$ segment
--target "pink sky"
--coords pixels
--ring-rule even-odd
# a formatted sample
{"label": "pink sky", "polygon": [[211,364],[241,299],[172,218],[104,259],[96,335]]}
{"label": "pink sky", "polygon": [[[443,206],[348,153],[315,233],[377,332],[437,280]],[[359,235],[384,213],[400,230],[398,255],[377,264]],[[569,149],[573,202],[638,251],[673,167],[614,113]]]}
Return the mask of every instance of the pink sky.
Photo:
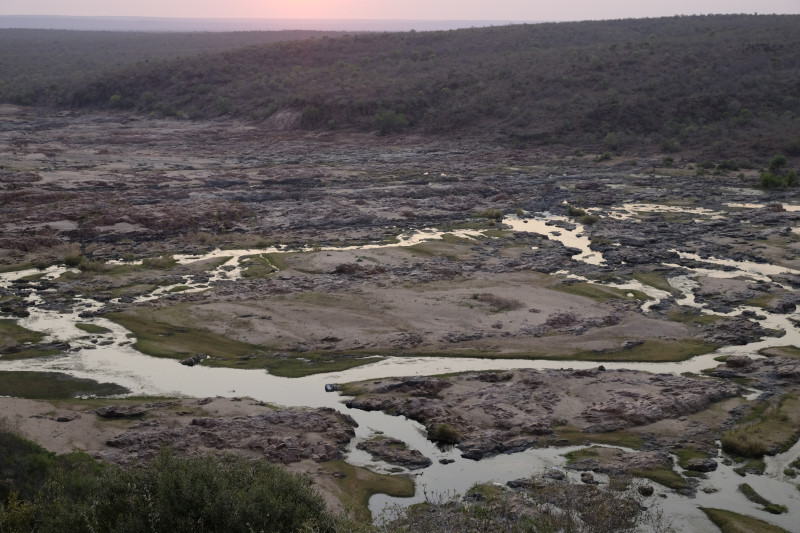
{"label": "pink sky", "polygon": [[800,13],[800,0],[766,0],[755,2],[751,0],[672,0],[668,2],[654,2],[650,0],[565,0],[557,1],[511,0],[68,0],[0,0],[0,15],[140,16],[158,17],[229,18],[413,19],[467,20],[542,21],[629,18],[664,16],[679,14],[739,13]]}

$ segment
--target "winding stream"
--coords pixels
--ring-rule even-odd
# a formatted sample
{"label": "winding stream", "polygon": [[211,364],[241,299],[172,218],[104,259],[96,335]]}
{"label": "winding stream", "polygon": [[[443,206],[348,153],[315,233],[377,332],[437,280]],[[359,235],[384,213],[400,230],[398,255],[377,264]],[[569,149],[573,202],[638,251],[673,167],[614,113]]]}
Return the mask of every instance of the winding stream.
{"label": "winding stream", "polygon": [[[78,317],[81,312],[102,310],[104,303],[89,299],[78,299],[69,314],[36,307],[42,300],[33,281],[28,299],[30,316],[19,320],[20,326],[47,333],[50,339],[69,341],[73,348],[68,354],[36,359],[0,362],[0,369],[15,371],[30,370],[63,372],[78,377],[118,383],[130,389],[132,395],[221,396],[248,396],[258,400],[286,406],[332,407],[355,418],[359,425],[349,451],[348,462],[388,472],[388,465],[373,461],[367,453],[354,448],[357,442],[380,432],[404,441],[433,460],[432,466],[414,474],[417,484],[417,496],[402,500],[381,495],[374,496],[369,504],[376,517],[387,505],[412,503],[424,499],[423,488],[429,493],[463,492],[476,482],[503,482],[541,472],[549,467],[566,463],[562,455],[581,446],[538,449],[476,461],[461,458],[457,449],[442,450],[426,439],[422,425],[401,417],[347,409],[338,394],[324,393],[324,384],[402,376],[499,369],[595,368],[596,362],[532,360],[503,360],[412,357],[394,358],[340,372],[297,378],[280,378],[263,371],[196,366],[190,369],[173,360],[148,357],[131,348],[128,330],[102,317],[87,319]],[[755,516],[794,531],[800,523],[800,493],[783,474],[784,466],[800,456],[800,442],[786,453],[767,459],[767,473],[762,476],[747,476],[746,481],[772,502],[788,506],[789,513],[777,516],[761,512],[735,489],[744,479],[722,464],[699,487],[718,489],[709,495],[699,490],[695,499],[684,497],[662,488],[663,499],[654,498],[668,515],[675,516],[682,530],[717,531],[697,508],[701,505],[722,508]],[[800,332],[791,320],[800,318],[800,314],[774,315],[746,305],[726,314],[732,316],[748,309],[767,316],[759,322],[765,327],[785,331],[781,338],[772,337],[744,346],[726,346],[716,352],[681,362],[655,363],[603,363],[609,369],[624,368],[663,373],[697,372],[716,365],[715,356],[740,354],[756,358],[758,350],[771,346],[800,345]],[[697,276],[738,277],[761,280],[771,274],[800,272],[768,264],[748,263],[680,254],[684,257],[734,269],[726,271],[709,268],[686,269],[692,273],[667,280],[680,292],[679,304],[695,306],[705,313],[712,312],[694,301],[693,292]],[[538,232],[582,251],[572,259],[593,264],[604,264],[603,255],[589,248],[589,239],[572,219],[543,214],[528,218],[509,217],[504,221],[513,231]],[[187,285],[187,291],[201,291],[218,279],[235,280],[241,276],[240,260],[247,256],[291,251],[275,247],[255,250],[219,250],[200,256],[174,256],[182,264],[225,257],[230,258],[210,272],[210,282],[198,284],[186,277],[182,283],[160,288],[139,300],[157,300],[178,285]],[[423,230],[401,236],[398,243],[355,246],[345,248],[325,247],[323,251],[376,249],[382,247],[411,246],[427,240],[440,238],[445,231]],[[14,280],[42,273],[42,280],[53,280],[68,270],[64,267],[51,267],[44,271],[29,270],[0,274],[0,287],[8,288]],[[634,281],[613,286],[626,290],[640,290],[654,299],[643,304],[643,312],[671,294]],[[76,323],[91,323],[107,328],[111,333],[90,336],[75,327]],[[476,230],[446,231],[459,237],[484,237]],[[441,465],[439,459],[454,459],[453,464]],[[570,228],[555,227],[554,222]]]}

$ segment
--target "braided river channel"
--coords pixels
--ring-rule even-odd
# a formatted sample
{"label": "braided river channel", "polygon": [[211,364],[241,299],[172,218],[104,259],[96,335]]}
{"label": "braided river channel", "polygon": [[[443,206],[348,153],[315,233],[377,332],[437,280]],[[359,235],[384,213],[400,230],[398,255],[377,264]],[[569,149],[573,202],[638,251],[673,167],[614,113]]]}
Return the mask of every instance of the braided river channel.
{"label": "braided river channel", "polygon": [[[379,432],[401,440],[433,460],[433,466],[414,473],[417,490],[414,498],[398,499],[376,494],[369,503],[374,517],[393,504],[406,505],[424,500],[424,493],[463,492],[477,482],[501,483],[565,465],[563,454],[582,446],[540,448],[473,461],[461,457],[457,449],[442,449],[426,439],[423,425],[404,418],[346,408],[342,395],[325,392],[325,385],[400,376],[424,376],[455,372],[531,368],[596,368],[599,363],[587,361],[503,360],[468,358],[395,357],[343,371],[297,378],[280,378],[262,370],[215,368],[198,365],[189,369],[175,360],[149,357],[132,348],[129,331],[99,315],[109,303],[88,299],[77,299],[70,312],[43,309],[38,282],[55,279],[69,269],[64,266],[51,266],[38,281],[29,282],[26,294],[29,316],[17,320],[20,326],[48,334],[48,341],[67,341],[71,347],[68,353],[36,359],[5,361],[0,356],[0,371],[57,371],[77,377],[117,383],[129,389],[133,395],[195,396],[240,396],[284,406],[330,407],[352,416],[359,424],[348,453],[348,462],[386,473],[391,466],[374,460],[365,452],[355,448],[355,444]],[[672,518],[677,531],[717,531],[700,510],[700,506],[722,508],[754,516],[791,531],[800,531],[800,493],[793,480],[784,475],[784,468],[800,456],[800,445],[796,444],[785,453],[768,458],[764,475],[747,475],[747,482],[763,497],[790,510],[777,516],[762,511],[736,490],[743,478],[723,463],[701,483],[695,497],[683,496],[658,485],[652,502]],[[743,306],[730,311],[728,317],[749,311],[764,328],[783,331],[783,335],[740,346],[724,346],[715,352],[680,362],[656,363],[603,363],[607,369],[632,369],[656,373],[695,373],[717,366],[716,356],[745,355],[757,360],[759,350],[773,346],[800,346],[799,313],[775,314],[753,307]],[[697,307],[702,314],[712,312],[693,299],[698,277],[743,278],[756,282],[781,273],[800,275],[798,271],[767,263],[750,263],[721,258],[702,258],[703,268],[686,268],[690,273],[667,279],[680,295],[675,297],[679,304]],[[521,218],[507,217],[504,221],[513,231],[540,233],[580,251],[572,261],[602,264],[603,254],[592,250],[580,224],[565,225],[567,219],[546,213],[534,213]],[[202,291],[219,280],[234,281],[241,275],[240,257],[289,251],[283,247],[258,250],[218,250],[203,256],[174,256],[181,265],[226,256],[228,261],[216,267],[208,281],[198,285],[188,278],[175,285],[189,286],[185,291]],[[358,246],[349,249],[367,249],[385,246],[407,246],[441,237],[442,231],[421,230],[400,236],[398,243]],[[634,281],[616,288],[643,292],[651,298],[642,306],[642,313],[671,294]],[[0,289],[10,290],[15,281],[43,271],[25,270],[0,274]],[[90,322],[111,331],[90,339],[76,324]],[[140,301],[157,300],[170,294],[171,285],[140,297]],[[456,236],[469,238],[472,230],[457,230]],[[626,206],[613,215],[620,217],[636,206]],[[749,397],[757,397],[761,391],[749,390]],[[451,464],[439,464],[442,459],[453,460]],[[713,486],[715,492],[701,490]],[[556,274],[570,276],[566,270]],[[342,248],[322,248],[334,251]]]}

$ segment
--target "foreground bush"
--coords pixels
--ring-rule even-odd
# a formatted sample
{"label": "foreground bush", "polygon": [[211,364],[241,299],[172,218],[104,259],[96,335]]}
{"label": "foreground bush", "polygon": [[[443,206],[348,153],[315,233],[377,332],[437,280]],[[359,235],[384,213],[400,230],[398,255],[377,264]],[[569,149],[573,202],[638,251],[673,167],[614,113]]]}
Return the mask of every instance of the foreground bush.
{"label": "foreground bush", "polygon": [[36,501],[37,517],[40,523],[39,531],[191,532],[206,531],[233,532],[238,531],[289,532],[311,527],[325,530],[324,524],[330,520],[323,499],[312,489],[310,479],[290,474],[283,469],[262,461],[253,461],[231,456],[220,458],[180,458],[165,450],[150,465],[130,469],[110,468],[96,479],[96,484],[84,499],[76,500],[63,490],[66,473],[51,480]]}
{"label": "foreground bush", "polygon": [[164,449],[152,463],[127,469],[96,463],[89,455],[78,453],[58,456],[10,432],[0,430],[0,470],[3,478],[0,505],[0,533],[25,532],[204,532],[255,532],[332,531],[354,529],[329,511],[308,477],[292,474],[280,467],[268,463],[231,456],[199,458],[181,458]]}

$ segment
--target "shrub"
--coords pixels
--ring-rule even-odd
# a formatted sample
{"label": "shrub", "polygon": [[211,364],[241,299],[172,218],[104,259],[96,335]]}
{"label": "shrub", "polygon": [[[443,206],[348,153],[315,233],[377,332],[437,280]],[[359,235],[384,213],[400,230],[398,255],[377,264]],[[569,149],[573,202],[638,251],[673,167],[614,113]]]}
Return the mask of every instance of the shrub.
{"label": "shrub", "polygon": [[734,160],[726,160],[717,165],[717,169],[723,171],[727,170],[730,171],[738,171],[740,168],[738,163]]}
{"label": "shrub", "polygon": [[489,293],[474,293],[471,298],[490,305],[490,311],[494,313],[504,312],[518,309],[523,307],[523,303],[515,299],[505,298]]}
{"label": "shrub", "polygon": [[722,448],[725,452],[735,456],[756,458],[761,457],[768,452],[767,445],[758,436],[750,435],[748,426],[728,431],[723,436],[721,440]]}
{"label": "shrub", "polygon": [[91,272],[96,273],[105,271],[106,267],[105,261],[99,260],[91,260],[84,258],[77,267],[83,272]]}
{"label": "shrub", "polygon": [[159,257],[151,258],[145,258],[142,263],[144,267],[148,268],[159,269],[168,269],[174,267],[177,263],[173,256],[168,254],[164,254]]}
{"label": "shrub", "polygon": [[377,128],[382,136],[383,135],[393,132],[399,131],[408,127],[409,123],[408,118],[403,114],[399,114],[393,111],[387,111],[383,112],[375,113],[373,120],[373,127]]}
{"label": "shrub", "polygon": [[779,171],[785,167],[787,163],[786,157],[780,154],[776,154],[772,159],[769,166],[769,172],[775,173]]}
{"label": "shrub", "polygon": [[36,499],[37,531],[114,531],[281,532],[330,530],[336,518],[328,513],[323,498],[313,490],[310,478],[290,473],[265,461],[255,461],[233,456],[198,458],[179,458],[168,450],[163,450],[152,464],[128,469],[109,467],[103,474],[96,476],[84,495],[75,495],[64,490],[67,474],[52,479]]}
{"label": "shrub", "polygon": [[458,444],[461,440],[461,436],[451,425],[444,423],[440,423],[433,428],[429,433],[430,440],[445,444]]}
{"label": "shrub", "polygon": [[64,256],[63,261],[66,266],[72,268],[76,268],[80,266],[82,262],[87,258],[78,253],[71,253]]}
{"label": "shrub", "polygon": [[788,142],[785,146],[784,149],[786,153],[792,156],[800,156],[800,137],[796,137]]}
{"label": "shrub", "polygon": [[499,221],[503,219],[504,215],[502,211],[498,209],[488,209],[483,211],[475,213],[471,216],[474,218],[484,218],[491,219]]}
{"label": "shrub", "polygon": [[666,156],[668,157],[664,157],[662,161],[665,166],[670,167],[672,166],[674,162],[674,158],[670,156]]}
{"label": "shrub", "polygon": [[796,171],[790,171],[784,174],[780,174],[771,172],[761,172],[760,185],[763,188],[782,188],[792,186],[796,186],[798,182],[797,174]]}

